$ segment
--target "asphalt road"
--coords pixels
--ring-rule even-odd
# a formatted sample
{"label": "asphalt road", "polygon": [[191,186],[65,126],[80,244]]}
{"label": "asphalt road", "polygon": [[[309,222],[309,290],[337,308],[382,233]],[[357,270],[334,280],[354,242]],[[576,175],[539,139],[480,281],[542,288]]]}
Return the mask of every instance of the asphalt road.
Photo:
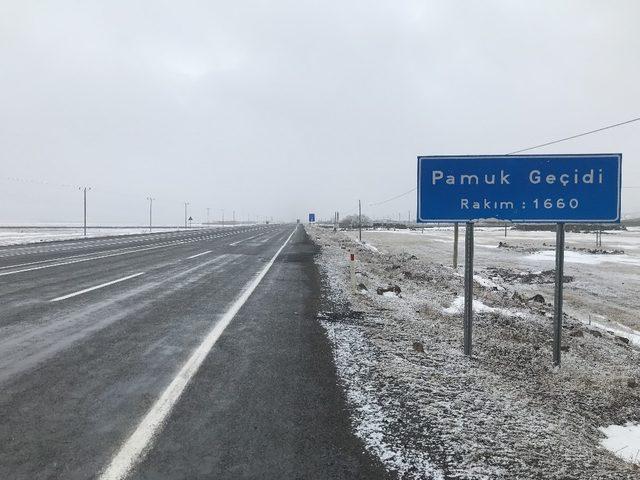
{"label": "asphalt road", "polygon": [[302,227],[293,225],[266,225],[72,241],[0,248],[0,479],[86,479],[90,478],[181,479],[316,479],[387,478],[382,468],[363,452],[363,447],[350,431],[348,414],[335,374],[330,347],[316,319],[320,287],[313,259],[314,249]]}

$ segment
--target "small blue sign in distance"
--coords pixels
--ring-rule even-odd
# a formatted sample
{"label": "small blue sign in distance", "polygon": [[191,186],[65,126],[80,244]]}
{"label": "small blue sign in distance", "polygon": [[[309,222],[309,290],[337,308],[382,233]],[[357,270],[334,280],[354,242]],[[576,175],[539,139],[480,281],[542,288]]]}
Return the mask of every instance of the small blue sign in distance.
{"label": "small blue sign in distance", "polygon": [[315,213],[309,213],[309,223],[315,222]]}
{"label": "small blue sign in distance", "polygon": [[620,221],[621,163],[623,154],[587,154],[583,155],[497,155],[475,156],[418,156],[418,194],[417,222],[462,222],[492,219],[515,222],[526,222],[615,223]]}

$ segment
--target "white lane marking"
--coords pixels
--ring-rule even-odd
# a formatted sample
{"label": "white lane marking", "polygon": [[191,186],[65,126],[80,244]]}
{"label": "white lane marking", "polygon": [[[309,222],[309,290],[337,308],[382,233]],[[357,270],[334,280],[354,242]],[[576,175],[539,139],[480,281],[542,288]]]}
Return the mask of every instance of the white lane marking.
{"label": "white lane marking", "polygon": [[197,372],[203,362],[223,332],[262,280],[297,229],[293,231],[271,259],[255,277],[246,284],[240,295],[209,332],[201,343],[192,353],[177,375],[150,409],[132,434],[121,447],[108,466],[100,476],[100,480],[119,480],[125,478],[134,466],[142,457],[143,452],[150,446],[154,437],[160,429],[189,382]]}
{"label": "white lane marking", "polygon": [[211,251],[211,250],[203,252],[202,252],[198,254],[193,255],[186,258],[187,259],[193,259],[212,252]]}
{"label": "white lane marking", "polygon": [[52,302],[56,302],[70,298],[89,292],[109,286],[118,283],[140,276],[146,272],[140,272],[135,274],[125,277],[108,282],[92,287],[88,288],[66,295],[55,298],[49,301]]}
{"label": "white lane marking", "polygon": [[259,235],[254,235],[254,236],[243,239],[229,244],[231,246],[235,246],[246,241],[253,239],[263,234],[257,234]]}

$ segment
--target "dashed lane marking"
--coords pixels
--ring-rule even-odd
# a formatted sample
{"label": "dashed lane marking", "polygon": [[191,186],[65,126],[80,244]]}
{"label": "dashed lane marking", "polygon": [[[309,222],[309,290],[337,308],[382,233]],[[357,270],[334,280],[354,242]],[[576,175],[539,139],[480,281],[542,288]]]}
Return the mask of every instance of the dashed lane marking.
{"label": "dashed lane marking", "polygon": [[93,291],[115,284],[123,282],[130,279],[138,277],[144,274],[146,272],[141,272],[114,280],[98,285],[88,288],[72,293],[52,299],[50,302],[57,302],[84,294]]}

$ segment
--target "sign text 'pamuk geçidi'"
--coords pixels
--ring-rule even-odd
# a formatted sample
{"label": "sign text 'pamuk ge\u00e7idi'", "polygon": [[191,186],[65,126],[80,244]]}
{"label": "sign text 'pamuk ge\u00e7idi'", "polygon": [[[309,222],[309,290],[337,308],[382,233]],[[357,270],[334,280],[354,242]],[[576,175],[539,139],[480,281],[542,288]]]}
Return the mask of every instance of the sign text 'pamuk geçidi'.
{"label": "sign text 'pamuk ge\u00e7idi'", "polygon": [[465,156],[418,157],[418,222],[447,221],[469,221],[483,219],[492,219],[522,222],[618,222],[620,217],[621,154],[595,154],[591,155]]}

